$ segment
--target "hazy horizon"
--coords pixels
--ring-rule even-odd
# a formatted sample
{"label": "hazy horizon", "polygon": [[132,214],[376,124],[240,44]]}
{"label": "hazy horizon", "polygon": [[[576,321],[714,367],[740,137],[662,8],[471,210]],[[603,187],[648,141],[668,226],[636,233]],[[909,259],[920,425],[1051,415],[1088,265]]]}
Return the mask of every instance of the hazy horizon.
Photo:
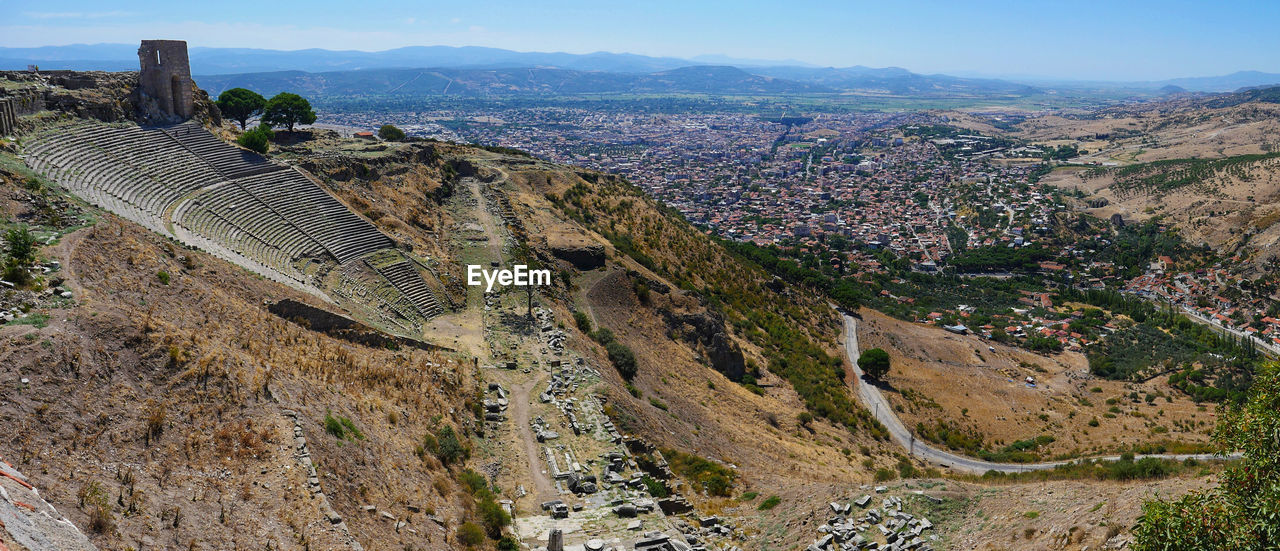
{"label": "hazy horizon", "polygon": [[133,43],[142,38],[179,38],[192,47],[379,51],[411,46],[479,46],[517,51],[582,54],[604,52],[687,59],[723,57],[836,67],[901,67],[922,74],[942,73],[993,77],[1099,81],[1155,81],[1187,77],[1227,75],[1238,71],[1280,72],[1280,39],[1267,24],[1280,16],[1280,5],[1143,1],[1116,5],[1091,2],[1057,2],[1017,5],[983,2],[961,5],[928,1],[889,5],[861,2],[831,6],[802,1],[783,8],[763,2],[685,4],[666,0],[611,6],[565,0],[533,5],[504,1],[451,5],[385,1],[353,13],[332,0],[308,3],[305,11],[289,5],[228,1],[214,12],[201,5],[172,4],[159,8],[140,1],[118,2],[105,11],[98,3],[74,0],[53,10],[33,2],[10,3],[11,16],[0,28],[0,46],[22,48],[74,44]]}

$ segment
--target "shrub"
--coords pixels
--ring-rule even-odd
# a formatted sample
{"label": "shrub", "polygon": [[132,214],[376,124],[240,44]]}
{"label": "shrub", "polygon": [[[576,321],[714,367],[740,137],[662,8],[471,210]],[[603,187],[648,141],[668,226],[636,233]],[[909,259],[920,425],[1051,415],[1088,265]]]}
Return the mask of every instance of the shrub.
{"label": "shrub", "polygon": [[1088,426],[1093,427],[1097,427],[1101,424],[1097,418],[1098,417],[1094,417],[1088,422]]}
{"label": "shrub", "polygon": [[269,149],[269,144],[273,136],[273,132],[269,126],[260,125],[251,130],[243,133],[237,138],[236,142],[240,145],[246,148],[261,154],[266,154]]}
{"label": "shrub", "polygon": [[6,251],[10,259],[21,265],[28,265],[35,261],[36,243],[36,238],[25,224],[10,229],[5,233]]}
{"label": "shrub", "polygon": [[750,492],[745,492],[739,497],[739,501],[749,501],[753,500],[758,496],[758,492],[752,491],[748,491]]}
{"label": "shrub", "polygon": [[335,437],[341,439],[345,437],[345,429],[339,420],[330,414],[326,414],[324,422],[325,431]]}
{"label": "shrub", "polygon": [[465,522],[457,529],[457,541],[468,547],[473,547],[479,545],[485,541],[485,532],[481,527],[472,522]]}
{"label": "shrub", "polygon": [[469,456],[469,452],[457,435],[453,428],[448,425],[444,425],[435,433],[435,440],[437,444],[435,452],[438,459],[446,466],[465,459]]}
{"label": "shrub", "polygon": [[610,342],[605,346],[608,357],[621,376],[627,380],[633,379],[637,373],[638,369],[636,360],[632,351],[624,345],[615,340]]}
{"label": "shrub", "polygon": [[891,470],[886,468],[878,468],[874,474],[874,480],[877,482],[883,482],[892,480],[896,477],[895,473]]}
{"label": "shrub", "polygon": [[633,282],[633,290],[637,298],[642,305],[649,305],[651,301],[650,291],[648,287],[644,282],[638,279]]}
{"label": "shrub", "polygon": [[94,532],[100,534],[111,532],[114,528],[114,518],[109,506],[95,506],[89,512],[89,527]]}
{"label": "shrub", "polygon": [[469,493],[475,495],[482,490],[487,489],[487,483],[482,475],[470,469],[465,469],[459,476],[459,481],[467,488]]}
{"label": "shrub", "polygon": [[573,315],[575,323],[579,330],[586,334],[590,335],[592,331],[592,324],[588,315],[582,311],[575,311]]}
{"label": "shrub", "polygon": [[520,547],[518,540],[511,536],[503,536],[497,543],[497,547],[498,551],[519,551]]}
{"label": "shrub", "polygon": [[14,259],[10,258],[4,264],[3,279],[16,285],[20,286],[24,286],[30,283],[32,279],[26,266]]}
{"label": "shrub", "polygon": [[797,421],[801,427],[809,428],[813,420],[813,415],[809,412],[805,411],[797,414]]}
{"label": "shrub", "polygon": [[89,517],[89,526],[92,531],[100,534],[109,532],[114,529],[114,520],[110,503],[110,497],[98,482],[91,481],[81,487],[77,495],[81,509],[88,508],[87,513]]}
{"label": "shrub", "polygon": [[171,280],[171,275],[166,271],[162,270],[157,272],[157,279],[164,285],[169,285]]}
{"label": "shrub", "polygon": [[772,495],[767,498],[758,505],[757,509],[760,511],[765,511],[770,510],[774,508],[779,505],[781,501],[780,497],[776,495]]}
{"label": "shrub", "polygon": [[614,342],[616,339],[612,331],[607,328],[601,327],[591,334],[592,338],[601,344],[606,345],[611,342]]}
{"label": "shrub", "polygon": [[145,421],[146,429],[145,434],[148,442],[158,437],[162,434],[166,420],[166,407],[162,404],[153,402],[147,407]]}
{"label": "shrub", "polygon": [[641,479],[641,481],[650,495],[655,498],[664,498],[670,495],[669,489],[667,487],[662,481],[655,479],[648,475],[644,475]]}
{"label": "shrub", "polygon": [[905,457],[899,460],[897,467],[899,475],[904,479],[916,477],[918,473],[916,468]]}
{"label": "shrub", "polygon": [[488,536],[493,539],[497,539],[501,537],[503,528],[511,523],[511,517],[494,499],[491,493],[489,496],[479,499],[478,506],[480,517],[484,525],[485,531]]}
{"label": "shrub", "polygon": [[364,435],[362,433],[349,418],[339,416],[335,417],[327,412],[324,422],[325,431],[335,437],[341,440],[349,440],[364,439]]}

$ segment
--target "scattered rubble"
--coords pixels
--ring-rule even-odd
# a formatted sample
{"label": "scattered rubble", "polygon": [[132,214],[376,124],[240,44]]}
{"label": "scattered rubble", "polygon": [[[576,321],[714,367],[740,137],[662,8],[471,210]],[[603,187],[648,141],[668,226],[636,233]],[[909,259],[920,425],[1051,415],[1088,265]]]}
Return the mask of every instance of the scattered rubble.
{"label": "scattered rubble", "polygon": [[[818,527],[817,532],[822,535],[805,549],[809,551],[850,551],[866,549],[896,551],[932,551],[932,545],[925,539],[934,540],[935,536],[925,537],[922,532],[933,528],[933,523],[924,517],[917,517],[902,510],[902,498],[895,496],[885,496],[879,507],[868,509],[863,514],[855,514],[872,503],[872,496],[865,494],[853,501],[839,500],[829,503],[831,515],[825,524]],[[876,486],[875,492],[886,493],[888,488],[884,486]]]}

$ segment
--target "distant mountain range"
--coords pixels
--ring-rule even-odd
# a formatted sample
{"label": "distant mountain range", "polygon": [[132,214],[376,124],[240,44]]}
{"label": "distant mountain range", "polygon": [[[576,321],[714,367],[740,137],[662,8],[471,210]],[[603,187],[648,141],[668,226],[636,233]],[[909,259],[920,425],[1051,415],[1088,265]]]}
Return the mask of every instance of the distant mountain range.
{"label": "distant mountain range", "polygon": [[314,96],[398,95],[407,96],[447,95],[469,97],[622,93],[780,94],[827,93],[836,91],[824,86],[752,74],[736,67],[720,66],[689,66],[670,70],[648,73],[626,73],[548,68],[473,69],[453,68],[415,69],[373,69],[311,73],[298,71],[202,76],[195,77],[198,85],[213,95],[234,87],[249,88],[265,95],[288,91]]}
{"label": "distant mountain range", "polygon": [[[225,87],[244,86],[266,92],[287,89],[333,93],[444,93],[472,95],[608,92],[796,93],[813,92],[855,92],[948,97],[1022,96],[1049,89],[1066,90],[1097,89],[1123,90],[1141,94],[1162,94],[1176,88],[1192,92],[1226,92],[1243,88],[1280,84],[1280,74],[1246,71],[1212,77],[1192,77],[1147,82],[1039,81],[1021,83],[1008,79],[957,77],[943,74],[921,75],[902,68],[819,67],[792,60],[776,61],[709,55],[687,59],[604,52],[577,54],[558,52],[523,52],[483,47],[416,46],[376,52],[313,49],[289,51],[259,49],[191,47],[189,54],[198,83],[214,92]],[[137,69],[136,45],[125,44],[98,44],[0,49],[0,69],[23,69],[33,63],[46,70],[59,69],[120,71]]]}
{"label": "distant mountain range", "polygon": [[403,69],[374,69],[312,73],[299,71],[196,76],[197,85],[215,95],[232,87],[250,88],[265,95],[286,91],[322,96],[343,95],[449,95],[478,97],[493,96],[617,93],[683,93],[751,95],[854,92],[922,97],[987,97],[997,95],[1024,95],[1037,92],[1036,88],[1001,81],[964,79],[942,75],[924,76],[897,69],[815,69],[794,67],[745,69],[729,66],[699,65],[649,73],[628,73],[547,68],[473,69],[461,68]]}
{"label": "distant mountain range", "polygon": [[[695,65],[724,65],[750,67],[773,65],[807,66],[794,60],[778,61],[742,59],[723,56],[699,56],[692,59],[648,56],[624,53],[597,52],[585,54],[522,52],[486,47],[415,46],[375,52],[311,49],[287,51],[260,49],[190,47],[189,54],[194,74],[221,74],[289,71],[323,72],[345,70],[399,68],[458,68],[489,69],[547,67],[585,71],[650,73]],[[45,69],[106,70],[132,70],[137,68],[137,46],[124,44],[96,44],[25,48],[0,48],[0,69],[24,69],[27,64],[36,64]]]}

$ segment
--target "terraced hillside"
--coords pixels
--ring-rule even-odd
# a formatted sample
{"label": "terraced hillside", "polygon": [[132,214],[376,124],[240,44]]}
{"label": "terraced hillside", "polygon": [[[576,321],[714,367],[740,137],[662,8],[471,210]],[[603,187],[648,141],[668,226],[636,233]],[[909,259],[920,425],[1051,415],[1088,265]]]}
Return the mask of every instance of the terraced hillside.
{"label": "terraced hillside", "polygon": [[27,141],[24,160],[32,168],[94,204],[155,231],[228,260],[261,275],[347,307],[359,316],[400,333],[418,336],[424,323],[443,311],[412,260],[398,249],[394,241],[317,185],[303,172],[225,143],[193,122],[160,129],[82,121],[48,128]]}

